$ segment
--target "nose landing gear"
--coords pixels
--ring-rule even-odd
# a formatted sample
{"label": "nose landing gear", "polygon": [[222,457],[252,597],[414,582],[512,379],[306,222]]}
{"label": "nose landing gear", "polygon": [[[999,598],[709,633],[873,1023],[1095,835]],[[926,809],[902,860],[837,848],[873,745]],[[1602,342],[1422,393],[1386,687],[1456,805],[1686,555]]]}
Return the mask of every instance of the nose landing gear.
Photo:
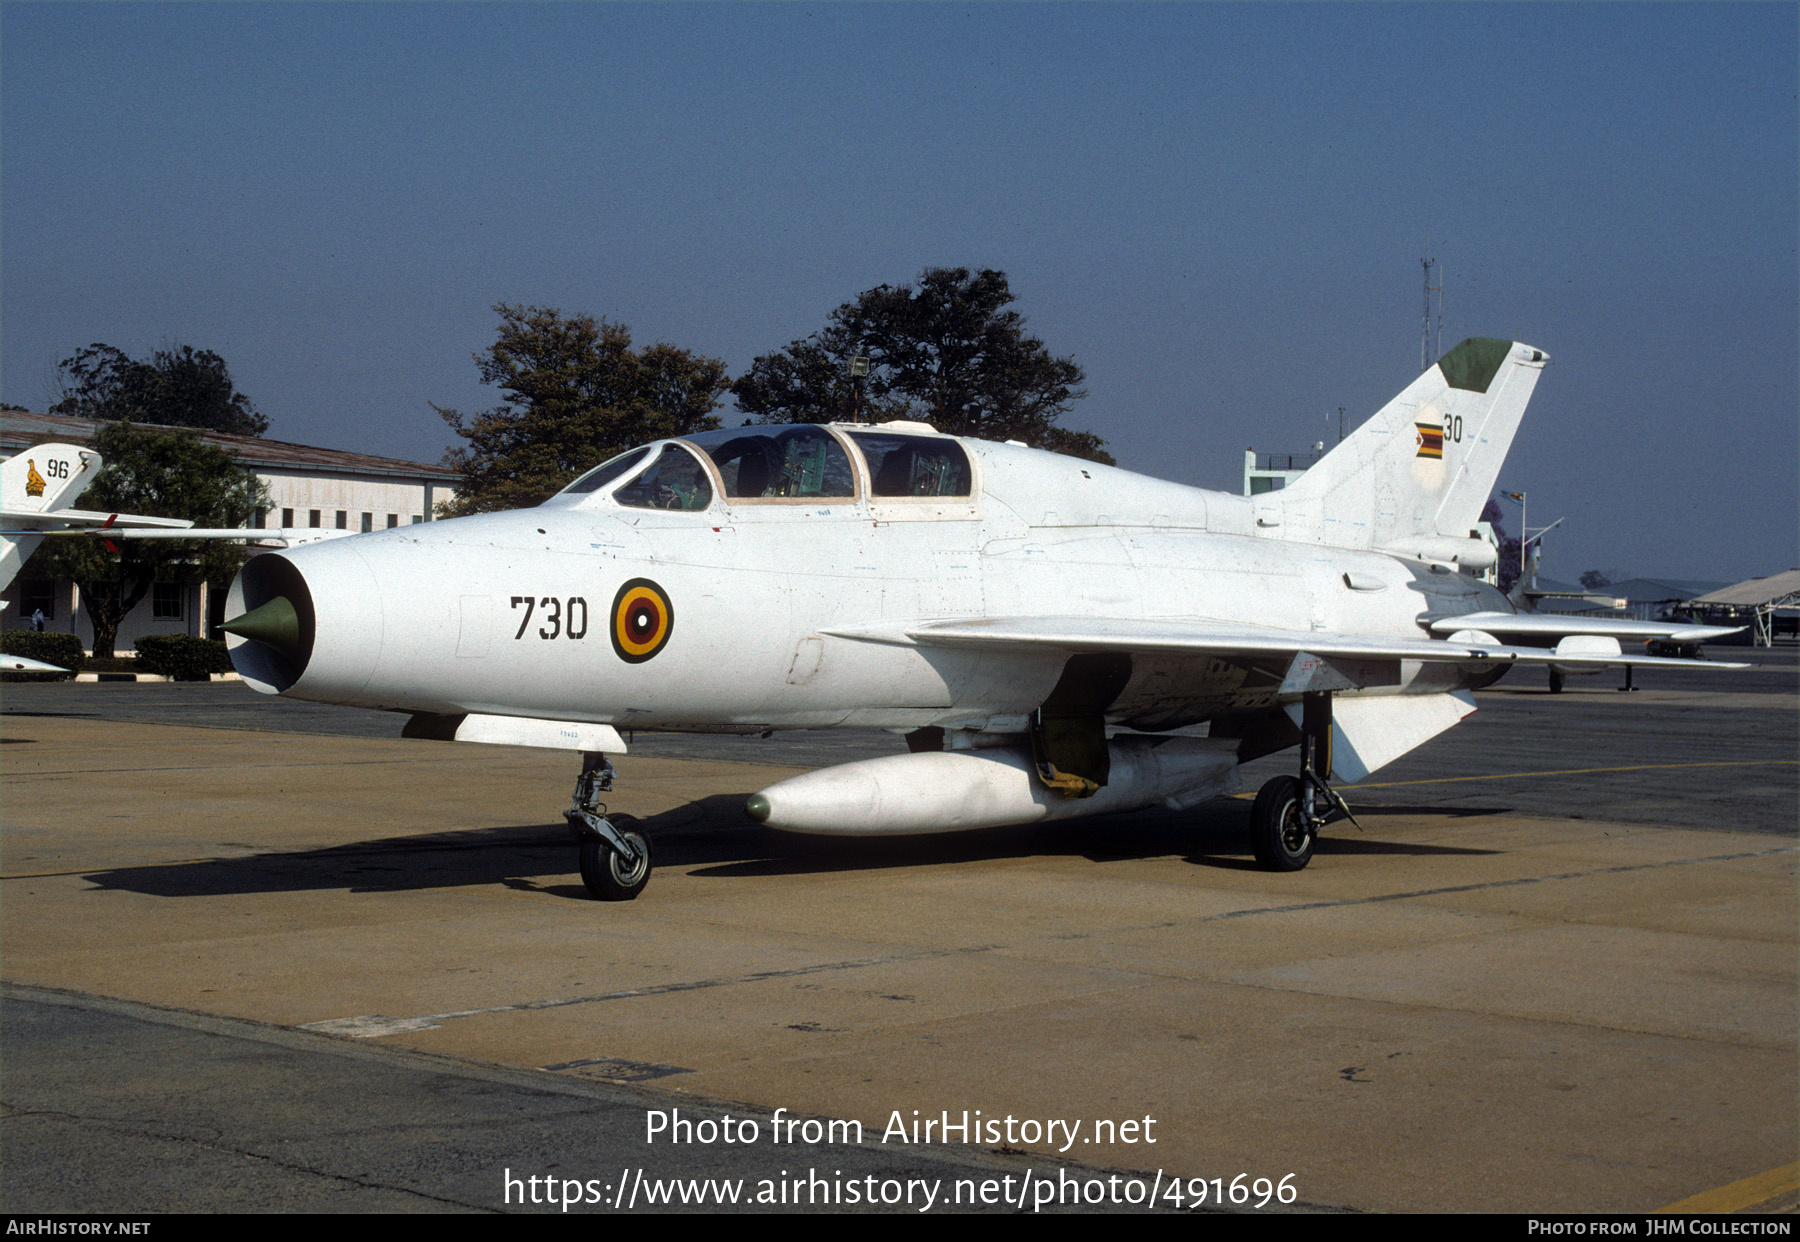
{"label": "nose landing gear", "polygon": [[616,771],[603,753],[584,752],[582,770],[576,784],[572,806],[564,813],[571,833],[580,847],[580,869],[584,884],[593,897],[605,901],[633,900],[646,886],[652,869],[650,844],[642,834],[619,827],[620,816],[609,819],[597,795],[611,790]]}
{"label": "nose landing gear", "polygon": [[1331,692],[1309,692],[1304,696],[1300,772],[1298,776],[1278,776],[1263,784],[1253,805],[1251,817],[1252,847],[1258,863],[1268,871],[1297,871],[1309,865],[1319,830],[1339,814],[1361,830],[1361,826],[1340,795],[1327,784],[1331,769]]}

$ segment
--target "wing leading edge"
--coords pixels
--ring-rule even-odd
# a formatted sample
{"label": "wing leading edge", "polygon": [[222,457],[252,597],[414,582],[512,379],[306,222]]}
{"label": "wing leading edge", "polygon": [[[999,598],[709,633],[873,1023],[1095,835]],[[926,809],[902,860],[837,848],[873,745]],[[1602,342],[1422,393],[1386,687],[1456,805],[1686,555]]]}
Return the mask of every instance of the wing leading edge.
{"label": "wing leading edge", "polygon": [[[1341,634],[1325,631],[1295,631],[1204,620],[1046,617],[940,620],[857,629],[836,629],[826,632],[837,637],[896,644],[994,650],[1058,650],[1070,652],[1160,652],[1233,657],[1291,656],[1305,653],[1330,659],[1401,660],[1464,664],[1554,664],[1567,667],[1620,665],[1715,668],[1748,666],[1623,653],[1611,633],[1553,648],[1515,646],[1462,636],[1461,631],[1481,629],[1474,617],[1456,618],[1458,636],[1446,639]],[[1688,633],[1699,627],[1662,626],[1655,633]],[[1578,627],[1574,635],[1593,634]],[[1633,631],[1629,637],[1652,636]]]}

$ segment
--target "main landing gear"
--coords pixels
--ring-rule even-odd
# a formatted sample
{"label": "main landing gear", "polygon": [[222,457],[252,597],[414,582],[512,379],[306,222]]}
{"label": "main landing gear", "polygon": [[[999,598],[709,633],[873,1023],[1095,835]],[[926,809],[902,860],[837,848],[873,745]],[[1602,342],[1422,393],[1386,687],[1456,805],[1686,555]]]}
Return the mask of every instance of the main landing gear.
{"label": "main landing gear", "polygon": [[1361,828],[1341,796],[1327,784],[1331,771],[1331,692],[1310,692],[1304,695],[1300,775],[1274,777],[1262,786],[1253,805],[1251,819],[1252,848],[1260,866],[1277,871],[1298,871],[1310,863],[1319,829],[1339,815]]}
{"label": "main landing gear", "polygon": [[619,827],[624,817],[607,818],[605,805],[598,801],[598,794],[611,790],[616,771],[604,754],[583,752],[583,767],[574,791],[573,805],[564,815],[580,849],[580,869],[584,885],[595,898],[605,901],[633,900],[645,888],[652,868],[650,844],[642,834]]}

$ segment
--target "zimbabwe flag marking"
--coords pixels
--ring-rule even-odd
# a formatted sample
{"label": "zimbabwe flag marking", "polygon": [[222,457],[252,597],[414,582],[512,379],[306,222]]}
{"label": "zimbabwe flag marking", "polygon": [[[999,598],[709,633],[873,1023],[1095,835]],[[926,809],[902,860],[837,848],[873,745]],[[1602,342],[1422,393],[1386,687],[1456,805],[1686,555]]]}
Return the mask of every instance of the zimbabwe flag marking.
{"label": "zimbabwe flag marking", "polygon": [[1441,459],[1443,455],[1443,431],[1442,426],[1416,423],[1417,456],[1421,458]]}

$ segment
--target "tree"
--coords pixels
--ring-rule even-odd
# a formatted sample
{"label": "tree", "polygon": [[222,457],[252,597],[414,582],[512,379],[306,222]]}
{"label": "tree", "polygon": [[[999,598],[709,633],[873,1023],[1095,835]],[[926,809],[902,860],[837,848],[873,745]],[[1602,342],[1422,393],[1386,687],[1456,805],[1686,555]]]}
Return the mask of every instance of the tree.
{"label": "tree", "polygon": [[154,351],[146,361],[135,361],[111,345],[95,343],[58,363],[60,399],[48,412],[105,421],[126,421],[198,428],[237,435],[260,436],[268,430],[269,422],[234,385],[224,360],[212,351],[197,351],[184,344]]}
{"label": "tree", "polygon": [[[141,429],[122,422],[99,428],[92,443],[106,463],[76,504],[81,508],[190,519],[203,528],[248,527],[256,509],[267,504],[265,489],[255,473],[238,465],[231,451],[203,442],[195,431]],[[223,589],[247,557],[245,546],[234,541],[117,540],[118,553],[108,551],[101,538],[48,537],[31,558],[31,576],[76,582],[94,630],[94,656],[112,658],[119,624],[139,604],[155,582],[205,580]]]}
{"label": "tree", "polygon": [[[931,268],[923,272],[916,288],[881,285],[836,308],[823,330],[778,352],[758,357],[731,388],[741,410],[759,422],[815,422],[847,417],[854,401],[872,418],[922,418],[943,432],[995,440],[1012,440],[1112,465],[1101,438],[1055,425],[1082,392],[1083,371],[1071,358],[1054,358],[1041,340],[1024,334],[1024,317],[1005,308],[1015,301],[1003,271]],[[848,364],[857,354],[870,358],[869,376],[853,399]]]}
{"label": "tree", "polygon": [[442,509],[446,516],[527,507],[541,502],[593,465],[645,441],[718,428],[717,408],[727,383],[725,364],[661,342],[634,351],[629,326],[551,309],[502,303],[493,308],[502,317],[496,345],[474,356],[484,383],[496,385],[506,394],[501,406],[465,417],[460,411],[433,405],[454,432],[469,443],[446,454],[445,461],[464,476],[455,500]]}

